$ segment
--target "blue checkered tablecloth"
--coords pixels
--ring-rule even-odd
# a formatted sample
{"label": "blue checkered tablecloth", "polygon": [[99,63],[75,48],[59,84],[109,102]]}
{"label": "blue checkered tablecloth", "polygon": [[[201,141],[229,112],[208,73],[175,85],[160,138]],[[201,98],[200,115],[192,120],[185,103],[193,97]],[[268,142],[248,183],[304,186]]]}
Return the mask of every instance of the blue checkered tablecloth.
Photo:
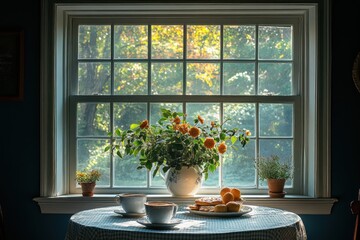
{"label": "blue checkered tablecloth", "polygon": [[160,230],[147,228],[137,222],[137,218],[125,218],[113,211],[120,208],[120,206],[116,206],[82,211],[75,214],[70,218],[65,240],[97,240],[110,239],[139,240],[145,239],[184,240],[192,239],[201,240],[231,240],[235,239],[239,240],[244,239],[249,240],[253,239],[260,240],[289,240],[293,239],[302,240],[307,240],[306,230],[301,219],[297,214],[279,209],[257,206],[250,206],[253,210],[249,213],[236,217],[213,217],[197,215],[186,210],[182,205],[175,217],[183,220],[174,229]]}

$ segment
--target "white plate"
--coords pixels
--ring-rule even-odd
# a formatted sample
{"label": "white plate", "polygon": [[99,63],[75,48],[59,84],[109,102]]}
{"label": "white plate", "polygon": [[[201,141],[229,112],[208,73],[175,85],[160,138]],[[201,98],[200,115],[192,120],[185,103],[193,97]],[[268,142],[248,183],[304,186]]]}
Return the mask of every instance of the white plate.
{"label": "white plate", "polygon": [[177,219],[175,218],[171,219],[169,223],[151,223],[147,217],[144,217],[139,219],[138,218],[137,222],[149,228],[158,229],[170,229],[174,227],[178,224],[182,222],[182,220],[181,219]]}
{"label": "white plate", "polygon": [[252,211],[252,208],[248,206],[243,205],[240,210],[239,212],[209,212],[194,210],[188,209],[190,212],[195,214],[207,216],[222,217],[234,217],[241,216]]}
{"label": "white plate", "polygon": [[127,213],[123,211],[119,210],[115,209],[117,210],[114,210],[114,212],[123,216],[123,217],[136,218],[145,216],[146,215],[145,211],[144,213]]}

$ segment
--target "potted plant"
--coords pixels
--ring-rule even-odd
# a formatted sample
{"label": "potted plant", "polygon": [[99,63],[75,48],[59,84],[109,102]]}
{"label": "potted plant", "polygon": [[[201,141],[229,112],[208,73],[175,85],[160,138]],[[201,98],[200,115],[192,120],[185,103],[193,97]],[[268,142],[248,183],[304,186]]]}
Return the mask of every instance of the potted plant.
{"label": "potted plant", "polygon": [[89,196],[89,197],[93,196],[95,187],[96,186],[96,182],[100,179],[101,175],[100,171],[96,169],[92,169],[93,164],[94,166],[94,161],[90,161],[89,165],[85,168],[86,169],[76,171],[76,177],[75,179],[80,186],[81,184],[82,191],[82,195],[85,196]]}
{"label": "potted plant", "polygon": [[[228,147],[239,141],[243,148],[248,142],[251,134],[249,130],[236,128],[230,129],[225,129],[224,124],[228,119],[221,124],[214,121],[209,121],[207,125],[204,120],[200,115],[191,122],[187,121],[186,114],[165,109],[161,109],[162,116],[158,122],[150,126],[148,120],[144,120],[138,123],[131,124],[130,128],[125,130],[120,129],[116,129],[114,133],[109,133],[113,138],[113,143],[105,147],[105,151],[110,151],[121,158],[125,155],[134,155],[139,157],[139,164],[138,169],[145,168],[149,170],[153,170],[153,178],[158,172],[165,173],[166,186],[173,195],[191,195],[195,194],[201,184],[202,176],[207,180],[209,172],[213,172],[220,165],[219,154],[225,153]],[[176,176],[179,174],[186,174],[188,181],[183,181]]]}
{"label": "potted plant", "polygon": [[255,167],[257,170],[258,175],[260,180],[267,180],[269,191],[269,197],[284,197],[287,192],[284,192],[284,188],[286,180],[293,178],[293,166],[289,164],[280,162],[280,159],[278,155],[272,155],[269,157],[260,157],[255,160]]}

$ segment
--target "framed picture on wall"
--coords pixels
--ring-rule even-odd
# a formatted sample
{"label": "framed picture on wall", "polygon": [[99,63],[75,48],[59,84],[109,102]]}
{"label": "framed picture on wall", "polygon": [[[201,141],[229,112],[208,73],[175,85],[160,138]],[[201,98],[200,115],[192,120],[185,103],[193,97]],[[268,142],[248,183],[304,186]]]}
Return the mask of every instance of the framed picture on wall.
{"label": "framed picture on wall", "polygon": [[24,93],[24,35],[23,31],[0,31],[0,101],[9,100],[22,100]]}

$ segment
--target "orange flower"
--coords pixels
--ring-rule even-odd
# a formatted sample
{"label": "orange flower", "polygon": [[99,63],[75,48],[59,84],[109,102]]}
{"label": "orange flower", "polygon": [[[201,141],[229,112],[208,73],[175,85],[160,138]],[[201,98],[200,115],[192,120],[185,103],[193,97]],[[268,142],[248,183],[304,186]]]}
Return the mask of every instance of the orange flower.
{"label": "orange flower", "polygon": [[173,120],[174,123],[176,124],[180,124],[181,120],[180,120],[179,116],[176,116]]}
{"label": "orange flower", "polygon": [[173,127],[174,130],[179,130],[180,126],[180,124],[174,124]]}
{"label": "orange flower", "polygon": [[142,121],[142,122],[140,126],[141,129],[148,128],[149,128],[148,121],[149,120],[146,120]]}
{"label": "orange flower", "polygon": [[209,149],[210,149],[214,148],[215,144],[215,142],[214,138],[210,137],[206,137],[205,141],[204,142],[205,147]]}
{"label": "orange flower", "polygon": [[248,130],[245,131],[246,136],[251,136],[251,132]]}
{"label": "orange flower", "polygon": [[193,137],[194,138],[195,138],[200,135],[201,131],[200,129],[196,127],[192,127],[191,129],[190,127],[189,134],[189,135]]}
{"label": "orange flower", "polygon": [[227,148],[226,144],[223,142],[218,146],[218,150],[220,154],[222,154],[226,152]]}
{"label": "orange flower", "polygon": [[199,115],[198,114],[198,119],[202,125],[204,123],[204,119]]}
{"label": "orange flower", "polygon": [[188,130],[188,125],[186,124],[179,124],[179,129],[178,129],[181,133],[185,134],[188,133],[189,129]]}
{"label": "orange flower", "polygon": [[215,122],[213,121],[211,121],[211,126],[214,127],[215,126]]}

